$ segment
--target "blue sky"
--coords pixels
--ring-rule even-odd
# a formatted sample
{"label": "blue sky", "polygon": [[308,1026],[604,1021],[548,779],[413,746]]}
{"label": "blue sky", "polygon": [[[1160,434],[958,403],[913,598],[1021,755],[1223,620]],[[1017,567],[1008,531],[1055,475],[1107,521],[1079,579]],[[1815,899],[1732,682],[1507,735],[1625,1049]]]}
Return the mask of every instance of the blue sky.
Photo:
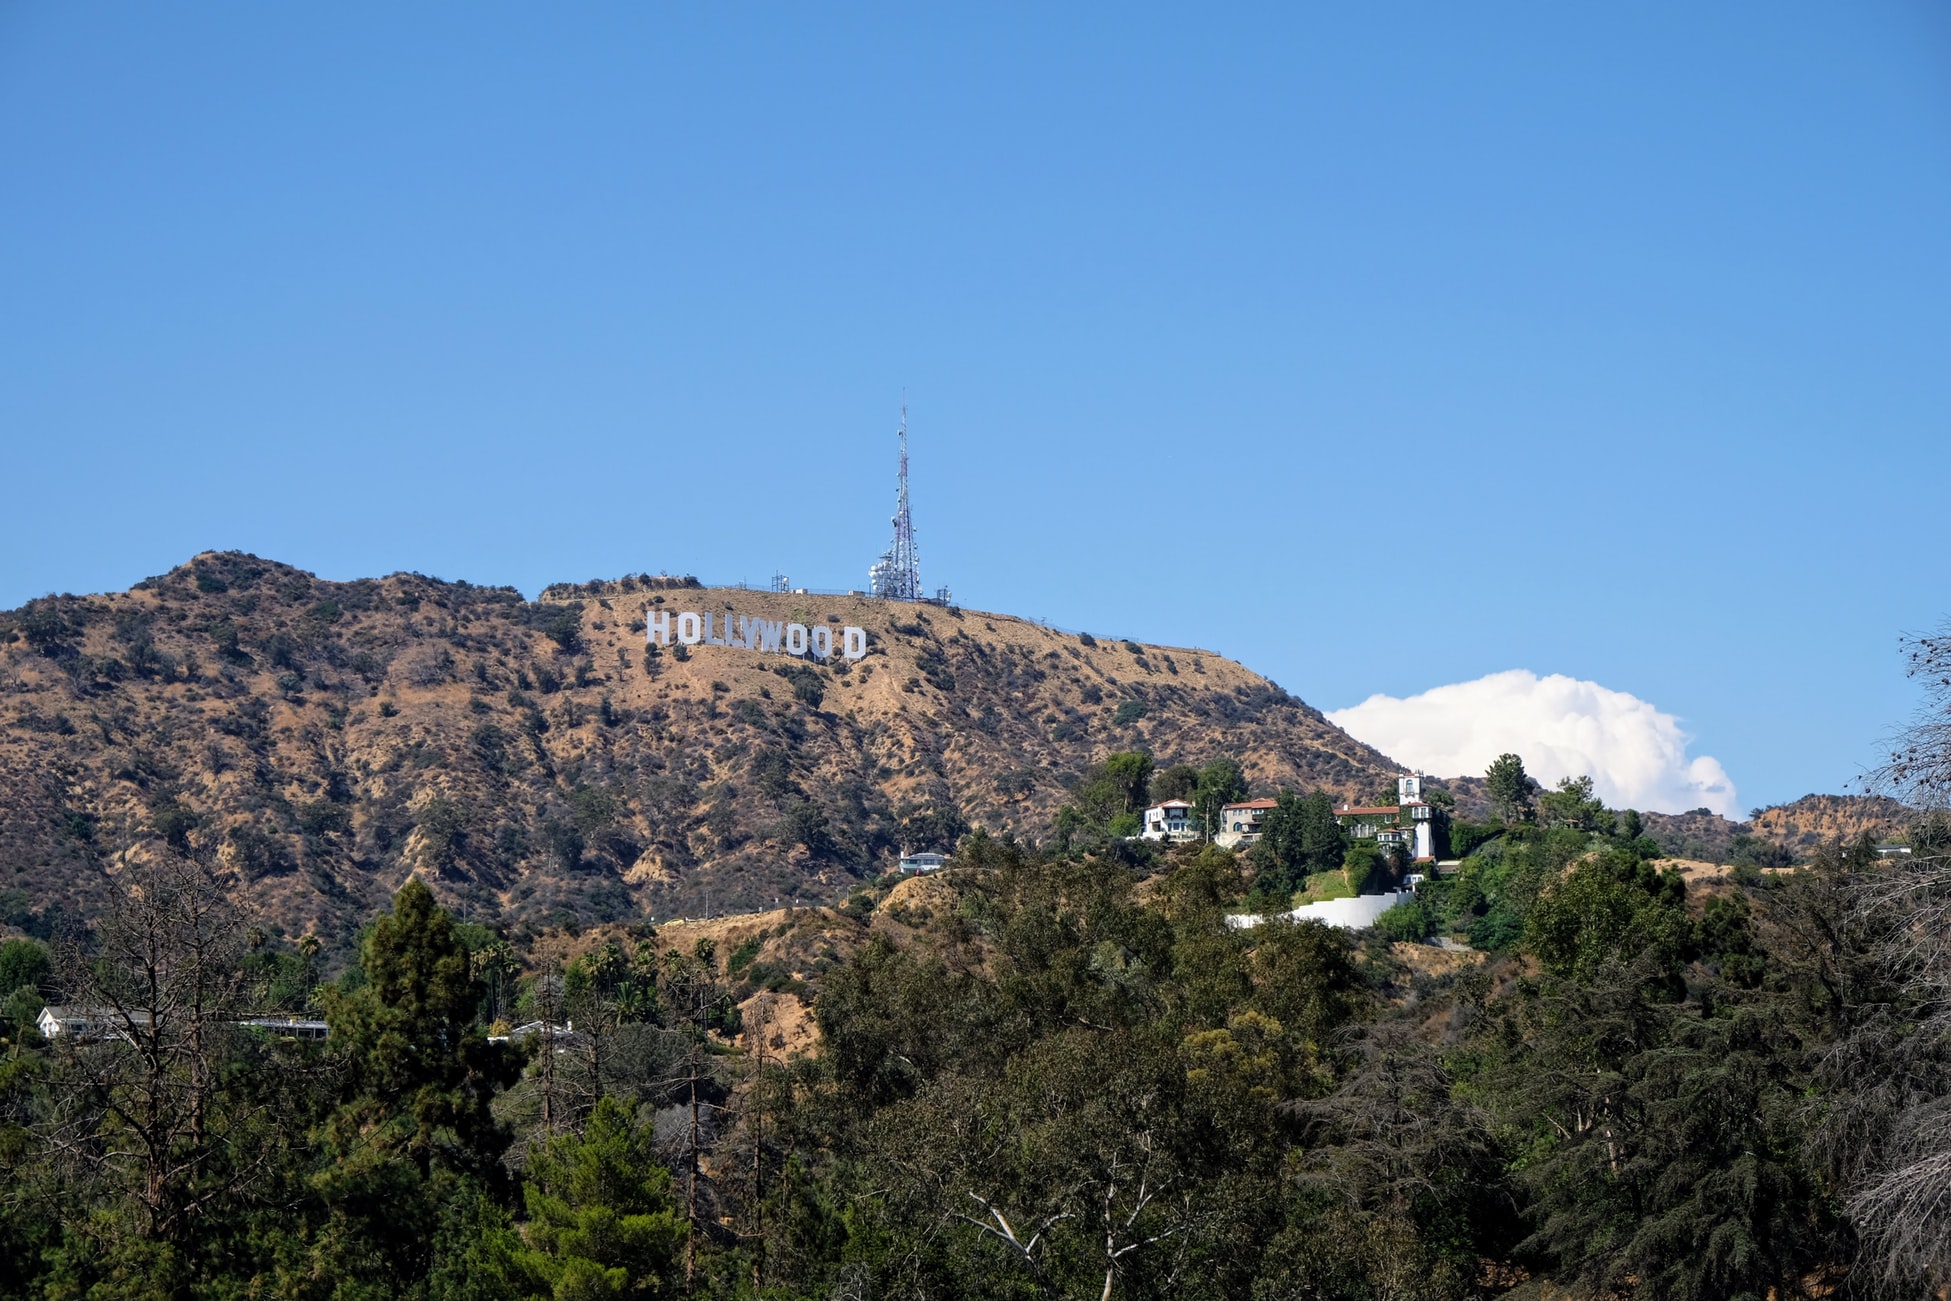
{"label": "blue sky", "polygon": [[405,569],[523,587],[642,570],[855,587],[885,541],[897,407],[908,394],[923,575],[969,605],[1231,654],[1325,709],[1520,669],[1601,684],[1671,713],[1753,805],[1843,787],[1912,706],[1895,639],[1951,614],[1943,492],[1951,366],[1951,9],[1878,0],[1858,4],[1202,6],[109,6],[0,3],[0,436],[8,470],[0,606],[51,591],[114,590],[207,548],[243,548],[340,578]]}

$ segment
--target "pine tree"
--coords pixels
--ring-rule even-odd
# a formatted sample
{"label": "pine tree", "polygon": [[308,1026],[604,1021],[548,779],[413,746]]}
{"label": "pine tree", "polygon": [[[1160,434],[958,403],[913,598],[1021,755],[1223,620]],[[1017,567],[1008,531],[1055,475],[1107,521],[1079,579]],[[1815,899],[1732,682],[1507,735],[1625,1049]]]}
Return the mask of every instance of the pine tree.
{"label": "pine tree", "polygon": [[671,1175],[658,1159],[650,1126],[636,1123],[613,1098],[600,1100],[582,1134],[560,1136],[538,1149],[530,1159],[525,1197],[530,1222],[526,1231],[529,1249],[520,1253],[520,1262],[558,1296],[597,1297],[646,1297],[672,1294],[676,1284],[677,1260],[688,1229],[673,1200]]}
{"label": "pine tree", "polygon": [[325,1002],[332,1043],[344,1066],[341,1098],[320,1135],[330,1163],[313,1182],[330,1211],[310,1268],[338,1279],[341,1294],[382,1296],[401,1278],[427,1278],[457,1244],[440,1241],[445,1208],[459,1200],[507,1201],[512,1192],[501,1158],[511,1138],[490,1112],[490,1101],[520,1073],[519,1056],[504,1045],[490,1044],[476,1018],[486,990],[470,971],[469,956],[450,918],[423,883],[412,879],[397,894],[392,912],[376,924],[361,953],[365,983],[352,992],[328,991]]}
{"label": "pine tree", "polygon": [[392,913],[378,921],[361,954],[366,984],[350,994],[330,994],[326,1004],[333,1042],[347,1055],[349,1096],[332,1124],[341,1146],[378,1147],[408,1157],[424,1176],[438,1167],[494,1179],[509,1139],[488,1109],[493,1095],[516,1078],[520,1061],[504,1046],[490,1044],[476,1018],[486,990],[470,971],[469,956],[451,920],[422,882],[411,879],[396,896]]}
{"label": "pine tree", "polygon": [[1526,772],[1521,757],[1507,752],[1493,761],[1486,773],[1487,791],[1493,810],[1506,822],[1530,821],[1533,805],[1532,781]]}

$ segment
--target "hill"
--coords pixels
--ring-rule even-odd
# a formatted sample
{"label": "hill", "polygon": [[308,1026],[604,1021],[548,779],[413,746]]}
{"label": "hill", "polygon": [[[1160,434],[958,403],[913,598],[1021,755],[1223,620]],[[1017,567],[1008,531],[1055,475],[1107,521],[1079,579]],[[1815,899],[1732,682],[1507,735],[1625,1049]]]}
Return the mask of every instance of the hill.
{"label": "hill", "polygon": [[1809,794],[1793,802],[1761,810],[1749,825],[1754,835],[1762,836],[1804,857],[1821,843],[1851,841],[1866,833],[1880,842],[1900,838],[1917,818],[1917,811],[1888,796],[1846,796]]}
{"label": "hill", "polygon": [[1734,821],[1701,809],[1679,814],[1644,814],[1645,829],[1672,855],[1723,864],[1735,857],[1742,837],[1784,850],[1796,862],[1806,862],[1821,844],[1847,843],[1866,833],[1879,842],[1902,838],[1916,817],[1916,811],[1886,796],[1849,796],[1809,794],[1793,802],[1758,811],[1748,822]]}
{"label": "hill", "polygon": [[[1725,865],[1735,856],[1737,838],[1744,836],[1785,851],[1797,861],[1807,861],[1821,844],[1848,843],[1866,831],[1879,842],[1903,837],[1917,817],[1917,811],[1888,796],[1852,796],[1809,794],[1790,803],[1756,811],[1750,822],[1730,819],[1703,808],[1676,813],[1640,811],[1644,829],[1671,857]],[[1455,799],[1459,816],[1480,821],[1491,816],[1487,787],[1481,776],[1450,777],[1443,783]]]}
{"label": "hill", "polygon": [[[46,597],[0,616],[0,893],[10,922],[43,932],[89,904],[123,860],[171,847],[208,854],[236,874],[269,924],[339,943],[413,872],[469,917],[534,926],[838,898],[909,848],[944,847],[966,824],[1034,839],[1077,776],[1109,752],[1145,747],[1163,763],[1237,757],[1256,790],[1320,786],[1349,797],[1373,790],[1395,766],[1266,679],[1210,651],[1082,638],[1004,615],[862,599],[715,589],[650,577],[551,587],[534,603],[512,590],[405,574],[340,583],[241,553],[207,554],[121,594]],[[643,614],[692,611],[867,630],[865,658],[821,663],[720,645],[645,650]]]}

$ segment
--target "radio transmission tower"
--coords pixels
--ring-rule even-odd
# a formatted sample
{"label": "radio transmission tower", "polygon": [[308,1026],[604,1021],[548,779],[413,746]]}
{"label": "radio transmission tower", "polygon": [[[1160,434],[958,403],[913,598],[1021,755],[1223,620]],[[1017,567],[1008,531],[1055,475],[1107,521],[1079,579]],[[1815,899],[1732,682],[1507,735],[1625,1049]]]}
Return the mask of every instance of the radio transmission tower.
{"label": "radio transmission tower", "polygon": [[923,597],[917,552],[910,509],[906,409],[904,403],[898,432],[899,452],[896,512],[891,520],[894,532],[892,545],[869,570],[870,592],[874,597],[915,602]]}

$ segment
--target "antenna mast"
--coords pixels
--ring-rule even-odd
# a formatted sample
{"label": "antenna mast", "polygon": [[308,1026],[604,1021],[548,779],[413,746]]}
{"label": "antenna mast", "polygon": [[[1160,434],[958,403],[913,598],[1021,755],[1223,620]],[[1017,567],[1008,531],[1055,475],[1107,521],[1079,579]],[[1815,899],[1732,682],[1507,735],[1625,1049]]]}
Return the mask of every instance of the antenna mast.
{"label": "antenna mast", "polygon": [[870,591],[874,596],[890,599],[913,601],[923,599],[910,505],[906,408],[904,401],[897,438],[899,450],[896,511],[892,519],[893,541],[889,549],[870,570]]}

